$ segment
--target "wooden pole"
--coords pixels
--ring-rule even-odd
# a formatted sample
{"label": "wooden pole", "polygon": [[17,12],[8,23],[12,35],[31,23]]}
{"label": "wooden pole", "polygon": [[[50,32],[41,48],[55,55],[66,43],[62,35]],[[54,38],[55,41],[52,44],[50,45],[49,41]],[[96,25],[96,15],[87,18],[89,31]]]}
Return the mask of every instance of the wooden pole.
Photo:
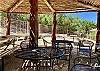
{"label": "wooden pole", "polygon": [[10,35],[10,30],[11,18],[11,14],[9,13],[7,13],[7,19],[8,19],[7,23],[7,27],[6,36],[9,35]]}
{"label": "wooden pole", "polygon": [[54,12],[53,16],[53,20],[52,33],[52,47],[55,48],[56,47],[56,43],[55,45],[56,41],[56,23],[57,25],[56,18],[56,12]]}
{"label": "wooden pole", "polygon": [[0,71],[4,71],[4,58],[2,58],[4,57],[0,58]]}
{"label": "wooden pole", "polygon": [[96,41],[96,47],[97,45],[96,49],[99,45],[100,47],[100,10],[97,15],[97,28]]}
{"label": "wooden pole", "polygon": [[33,32],[34,38],[30,33],[31,38],[32,36],[33,42],[34,40],[37,45],[38,43],[38,20],[37,22],[38,16],[38,0],[30,0],[30,6],[31,4],[30,9],[31,7],[30,12],[30,25],[31,31]]}

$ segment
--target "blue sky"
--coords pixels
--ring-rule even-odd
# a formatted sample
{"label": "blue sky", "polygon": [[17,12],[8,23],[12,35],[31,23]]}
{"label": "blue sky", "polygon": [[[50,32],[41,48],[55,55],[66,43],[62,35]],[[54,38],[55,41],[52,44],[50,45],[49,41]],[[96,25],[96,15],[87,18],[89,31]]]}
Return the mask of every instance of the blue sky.
{"label": "blue sky", "polygon": [[89,20],[95,22],[97,21],[97,12],[81,12],[79,13],[73,13],[73,15],[78,16],[83,19]]}

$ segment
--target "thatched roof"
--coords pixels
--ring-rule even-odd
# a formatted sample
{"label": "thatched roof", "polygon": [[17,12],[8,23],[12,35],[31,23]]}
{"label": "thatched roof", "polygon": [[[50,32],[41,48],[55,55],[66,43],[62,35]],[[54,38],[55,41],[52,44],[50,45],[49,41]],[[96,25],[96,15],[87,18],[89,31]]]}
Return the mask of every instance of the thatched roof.
{"label": "thatched roof", "polygon": [[[53,12],[57,11],[55,12],[61,12],[74,11],[78,10],[83,11],[87,9],[91,11],[92,9],[93,11],[96,10],[96,11],[100,10],[100,0],[38,0],[38,12],[40,13]],[[30,11],[30,5],[29,0],[0,0],[0,11],[9,12],[16,12],[29,13]]]}

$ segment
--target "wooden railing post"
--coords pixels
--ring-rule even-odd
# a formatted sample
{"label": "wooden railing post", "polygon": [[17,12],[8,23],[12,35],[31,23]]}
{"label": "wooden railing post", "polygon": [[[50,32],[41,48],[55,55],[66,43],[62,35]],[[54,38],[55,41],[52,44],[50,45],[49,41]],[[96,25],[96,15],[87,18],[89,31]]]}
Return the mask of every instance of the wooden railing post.
{"label": "wooden railing post", "polygon": [[96,48],[99,47],[100,47],[100,11],[98,11],[97,18],[97,28],[96,41]]}
{"label": "wooden railing post", "polygon": [[56,27],[57,23],[56,18],[56,12],[54,12],[53,16],[53,20],[52,33],[52,47],[55,48],[56,46]]}
{"label": "wooden railing post", "polygon": [[10,35],[10,30],[11,18],[11,14],[9,13],[7,13],[7,19],[8,19],[7,23],[7,27],[6,36],[9,35]]}

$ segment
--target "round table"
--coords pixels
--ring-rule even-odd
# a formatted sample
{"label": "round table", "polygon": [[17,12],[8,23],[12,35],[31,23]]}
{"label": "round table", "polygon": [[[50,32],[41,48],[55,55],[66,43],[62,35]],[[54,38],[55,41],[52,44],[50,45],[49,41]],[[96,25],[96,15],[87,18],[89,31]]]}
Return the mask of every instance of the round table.
{"label": "round table", "polygon": [[41,48],[42,47],[31,50],[27,50],[23,51],[20,49],[19,49],[14,52],[15,56],[16,57],[22,59],[33,60],[36,59],[34,60],[39,59],[37,60],[46,59],[51,59],[58,58],[64,55],[64,52],[61,50],[59,50],[51,48],[45,48],[47,47]]}
{"label": "round table", "polygon": [[[47,67],[51,67],[53,70],[54,60],[57,58],[59,58],[64,55],[64,52],[62,50],[50,48],[48,47],[46,47],[42,48],[44,47],[40,47],[32,50],[29,49],[25,50],[27,49],[23,50],[19,49],[14,52],[15,57],[18,58],[25,60],[28,60],[33,62],[36,61],[35,64],[36,62],[36,68],[38,68],[38,66],[40,70],[40,67],[44,67],[47,69]],[[43,60],[46,64],[44,66],[42,63]],[[48,60],[50,64],[49,66],[47,62],[48,62]],[[26,67],[28,66],[23,66]],[[30,65],[30,67],[31,67],[31,66]],[[33,65],[33,67],[34,67],[34,66]]]}

